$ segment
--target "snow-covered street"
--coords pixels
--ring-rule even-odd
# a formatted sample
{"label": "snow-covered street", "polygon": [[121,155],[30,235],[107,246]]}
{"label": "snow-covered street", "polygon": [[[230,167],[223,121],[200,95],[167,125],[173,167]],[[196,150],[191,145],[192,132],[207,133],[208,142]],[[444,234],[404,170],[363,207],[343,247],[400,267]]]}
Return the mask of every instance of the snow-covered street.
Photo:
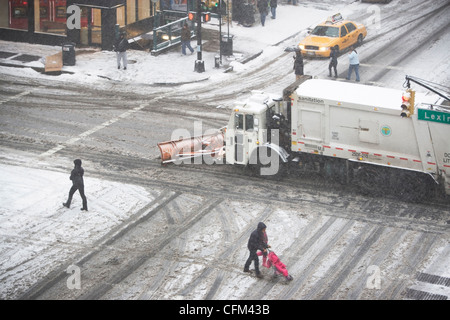
{"label": "snow-covered street", "polygon": [[[194,121],[204,121],[205,128],[224,126],[236,97],[243,98],[254,88],[279,93],[294,80],[292,53],[284,51],[307,35],[307,30],[336,12],[367,25],[369,35],[359,50],[363,83],[401,89],[407,73],[447,87],[450,80],[448,69],[450,32],[441,25],[450,10],[444,1],[431,1],[427,12],[410,10],[411,21],[433,13],[436,18],[406,40],[431,38],[418,53],[400,54],[401,45],[394,43],[409,27],[401,17],[391,17],[411,4],[420,7],[420,1],[395,1],[382,5],[343,0],[339,1],[308,1],[296,6],[279,4],[275,21],[269,18],[264,28],[258,23],[249,28],[233,24],[229,31],[234,37],[234,57],[225,58],[222,68],[214,68],[215,51],[204,51],[205,73],[194,72],[195,53],[183,57],[178,49],[155,57],[145,51],[128,51],[129,69],[117,70],[115,53],[91,48],[79,49],[75,66],[64,66],[62,75],[46,75],[36,70],[43,67],[42,61],[23,62],[13,59],[23,53],[44,57],[60,52],[60,47],[0,41],[0,51],[16,54],[0,60],[1,88],[0,109],[0,299],[80,299],[223,300],[380,299],[448,299],[450,295],[450,206],[448,202],[410,204],[392,199],[380,199],[352,194],[340,186],[324,184],[315,176],[278,182],[263,181],[224,165],[161,166],[156,143],[171,138],[170,134],[181,127],[190,130]],[[264,221],[272,248],[286,265],[294,280],[288,283],[281,278],[271,279],[272,270],[262,268],[266,279],[260,280],[242,272],[248,254],[247,240],[259,221]],[[81,211],[81,199],[77,191],[70,209],[62,207],[72,183],[69,178],[74,158],[82,157],[89,211]],[[305,59],[305,73],[326,79],[328,61]],[[338,58],[340,78],[347,73],[348,59],[345,53]],[[76,94],[84,89],[91,91],[77,101]],[[216,31],[217,20],[204,27]],[[433,96],[425,88],[417,87],[416,91]],[[380,55],[380,48],[387,51],[387,56]]]}
{"label": "snow-covered street", "polygon": [[[66,198],[71,183],[64,168],[72,165],[65,159],[54,159],[51,163],[37,160],[30,154],[13,154],[3,153],[1,169],[1,239],[2,299],[27,298],[22,294],[51,275],[61,280],[57,287],[58,297],[38,290],[28,298],[58,299],[82,298],[91,299],[223,299],[227,300],[254,299],[397,299],[407,292],[425,289],[439,298],[450,295],[449,286],[421,282],[415,277],[436,274],[443,279],[450,277],[448,236],[446,222],[435,223],[427,217],[418,218],[409,214],[390,217],[373,213],[364,208],[365,200],[356,198],[346,209],[347,214],[335,209],[343,203],[330,204],[333,198],[327,195],[302,194],[301,206],[287,205],[282,202],[253,202],[243,199],[206,194],[201,188],[195,192],[174,192],[157,186],[159,180],[149,181],[151,188],[90,177],[87,170],[85,183],[88,196],[89,212],[80,211],[81,199],[76,193],[71,209],[62,208],[61,204]],[[242,266],[247,256],[246,241],[259,220],[267,223],[271,246],[286,264],[295,281],[286,285],[285,280],[270,281],[271,271],[263,267],[263,272],[269,280],[262,281],[242,273]],[[81,290],[70,288],[73,266],[79,268]],[[323,281],[333,281],[347,289],[330,292]],[[370,280],[373,273],[372,267],[380,272],[381,286],[377,287]],[[406,209],[405,205],[386,202],[385,206],[400,213]],[[104,278],[108,287],[94,287],[100,278]],[[420,272],[411,274],[409,267]],[[448,217],[449,209],[441,214]],[[256,188],[250,183],[247,188]]]}

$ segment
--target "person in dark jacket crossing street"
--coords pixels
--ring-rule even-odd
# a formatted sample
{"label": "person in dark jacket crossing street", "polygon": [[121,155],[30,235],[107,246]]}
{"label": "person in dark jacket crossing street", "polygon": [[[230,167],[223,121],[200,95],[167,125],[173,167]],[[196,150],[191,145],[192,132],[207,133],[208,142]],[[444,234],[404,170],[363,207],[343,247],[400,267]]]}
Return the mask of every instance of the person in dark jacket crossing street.
{"label": "person in dark jacket crossing street", "polygon": [[69,192],[68,200],[62,205],[70,209],[70,206],[74,193],[78,190],[82,199],[82,203],[83,203],[81,210],[85,210],[86,211],[88,210],[87,205],[87,199],[84,192],[84,181],[83,177],[84,173],[84,169],[81,167],[82,161],[79,159],[74,160],[74,162],[75,168],[71,171],[70,180],[72,180],[72,186]]}
{"label": "person in dark jacket crossing street", "polygon": [[266,252],[266,249],[270,247],[267,242],[267,236],[265,232],[266,230],[266,226],[263,222],[259,222],[256,230],[251,233],[248,243],[248,248],[250,252],[249,256],[245,264],[244,268],[244,272],[250,272],[249,268],[253,260],[255,267],[255,273],[258,278],[262,278],[262,275],[259,269],[259,261],[257,253],[258,249],[264,253]]}
{"label": "person in dark jacket crossing street", "polygon": [[334,70],[335,78],[339,77],[338,76],[337,73],[337,69],[338,59],[337,61],[338,53],[338,46],[334,46],[336,47],[331,47],[330,57],[329,68],[329,77],[332,77],[332,67]]}
{"label": "person in dark jacket crossing street", "polygon": [[304,68],[303,57],[301,52],[299,48],[296,48],[295,50],[296,54],[294,57],[294,67],[293,67],[296,78],[296,80],[300,79],[300,78],[304,73]]}

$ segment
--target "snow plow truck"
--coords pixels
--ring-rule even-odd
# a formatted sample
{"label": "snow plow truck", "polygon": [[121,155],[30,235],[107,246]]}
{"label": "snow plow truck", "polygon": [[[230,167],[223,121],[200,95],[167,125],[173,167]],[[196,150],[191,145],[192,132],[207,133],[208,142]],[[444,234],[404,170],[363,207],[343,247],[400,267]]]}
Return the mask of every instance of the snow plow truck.
{"label": "snow plow truck", "polygon": [[376,195],[395,194],[403,200],[414,201],[425,199],[439,194],[448,197],[450,193],[450,108],[441,103],[449,97],[439,94],[445,99],[436,99],[411,90],[409,80],[421,83],[407,76],[407,90],[399,90],[334,80],[314,79],[309,76],[304,76],[284,90],[282,95],[275,96],[259,91],[254,91],[248,100],[235,103],[227,125],[214,134],[159,143],[162,163],[167,163],[198,157],[216,159],[217,163],[225,159],[227,164],[248,166],[262,176],[279,179],[294,167],[298,170],[313,170],[322,174],[328,179],[356,185],[362,193]]}

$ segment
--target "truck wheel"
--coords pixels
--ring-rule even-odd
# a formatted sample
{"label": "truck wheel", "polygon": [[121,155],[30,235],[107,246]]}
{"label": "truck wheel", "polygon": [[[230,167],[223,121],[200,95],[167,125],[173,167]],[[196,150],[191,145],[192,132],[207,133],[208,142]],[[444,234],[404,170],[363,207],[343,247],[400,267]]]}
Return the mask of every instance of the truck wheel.
{"label": "truck wheel", "polygon": [[[270,162],[268,163],[261,161],[261,157],[259,156],[259,152],[263,151],[266,158],[272,159],[272,152],[275,152],[270,148],[263,148],[265,149],[260,148],[258,151],[258,155],[256,161],[252,161],[253,164],[249,164],[249,168],[251,169],[252,173],[263,178],[271,180],[281,180],[286,173],[287,169],[285,164],[281,158],[277,154],[277,159],[278,163],[274,162]],[[256,155],[252,155],[253,158]]]}
{"label": "truck wheel", "polygon": [[323,168],[325,176],[330,179],[341,184],[346,184],[347,178],[347,173],[348,175],[347,169],[344,162],[330,160],[324,163],[324,167]]}
{"label": "truck wheel", "polygon": [[356,174],[356,183],[359,188],[360,192],[365,195],[380,196],[383,194],[382,183],[382,173],[380,169],[368,167],[359,168]]}
{"label": "truck wheel", "polygon": [[430,197],[432,197],[435,185],[431,178],[423,174],[418,174],[407,172],[395,177],[395,181],[393,184],[397,192],[398,197],[402,200],[407,202],[411,202],[415,203],[422,202]]}

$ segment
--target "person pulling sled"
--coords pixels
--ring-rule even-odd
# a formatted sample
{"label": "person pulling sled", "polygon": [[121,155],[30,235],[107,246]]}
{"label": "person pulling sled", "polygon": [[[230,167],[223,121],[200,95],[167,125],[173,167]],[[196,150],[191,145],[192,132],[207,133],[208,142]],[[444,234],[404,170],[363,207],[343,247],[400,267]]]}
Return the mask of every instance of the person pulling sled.
{"label": "person pulling sled", "polygon": [[249,239],[247,247],[248,247],[250,253],[244,267],[244,272],[250,272],[249,268],[253,260],[254,263],[256,277],[260,278],[264,278],[263,277],[259,269],[259,260],[257,251],[260,250],[262,255],[267,256],[267,248],[269,248],[267,235],[266,232],[266,225],[262,222],[258,222],[257,229],[252,232]]}

